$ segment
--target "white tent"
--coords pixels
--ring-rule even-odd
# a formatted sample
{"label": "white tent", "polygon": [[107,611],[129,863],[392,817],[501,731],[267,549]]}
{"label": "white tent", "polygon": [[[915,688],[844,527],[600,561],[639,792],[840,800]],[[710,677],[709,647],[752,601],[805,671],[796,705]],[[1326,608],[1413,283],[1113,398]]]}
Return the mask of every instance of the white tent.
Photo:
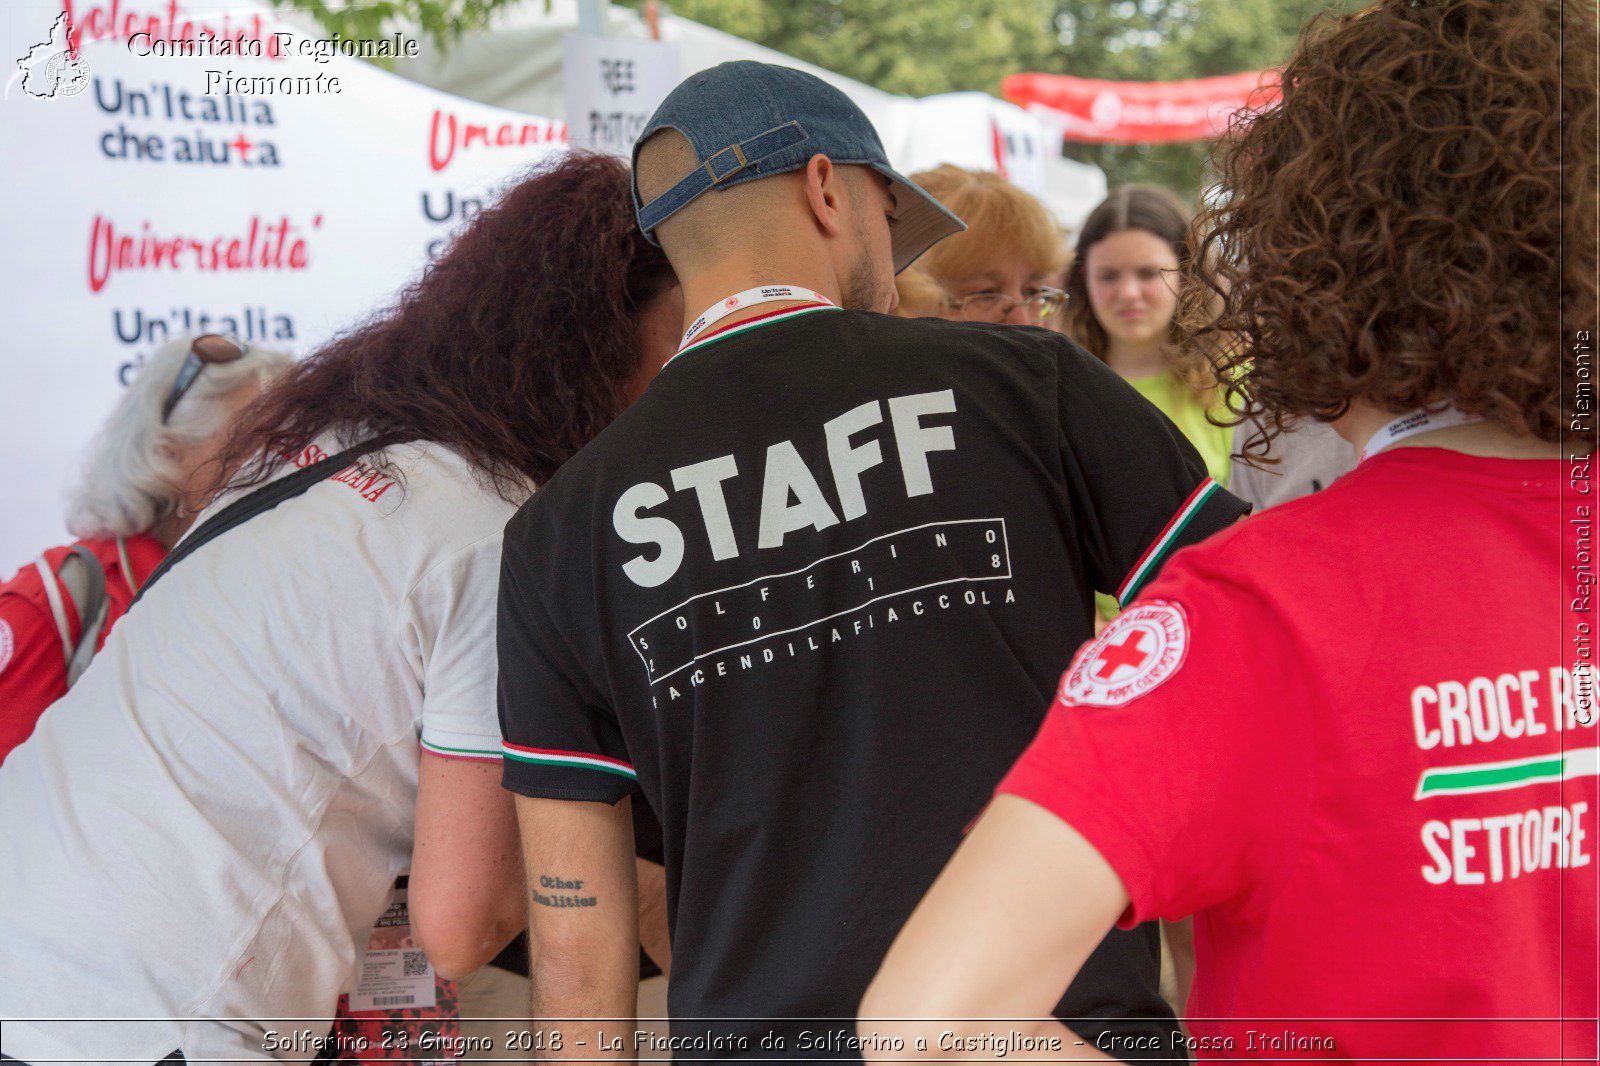
{"label": "white tent", "polygon": [[[1058,158],[1052,134],[1030,129],[1037,121],[1015,106],[980,93],[958,93],[920,99],[890,93],[679,16],[667,14],[660,19],[661,40],[677,47],[680,77],[732,60],[748,59],[794,67],[813,74],[849,95],[874,123],[895,166],[909,172],[948,162],[980,169],[1004,169],[1014,181],[1041,196],[1063,226],[1072,231],[1106,192],[1105,175],[1097,168]],[[395,71],[411,80],[467,98],[533,114],[563,116],[562,35],[578,29],[579,0],[525,0],[525,1],[494,13],[489,28],[469,35],[444,52],[428,47],[419,58],[396,61]],[[605,30],[608,36],[643,39],[650,35],[644,19],[633,9],[607,5]]]}

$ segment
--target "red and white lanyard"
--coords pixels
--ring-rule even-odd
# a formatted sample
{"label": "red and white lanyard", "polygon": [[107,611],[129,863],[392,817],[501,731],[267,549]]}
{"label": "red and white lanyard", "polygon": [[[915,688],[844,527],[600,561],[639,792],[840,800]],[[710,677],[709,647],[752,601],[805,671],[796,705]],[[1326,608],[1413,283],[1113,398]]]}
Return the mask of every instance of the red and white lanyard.
{"label": "red and white lanyard", "polygon": [[1428,431],[1484,422],[1483,416],[1463,412],[1453,407],[1448,406],[1436,411],[1417,410],[1396,418],[1378,430],[1369,441],[1360,456],[1363,461],[1407,438]]}
{"label": "red and white lanyard", "polygon": [[816,291],[804,287],[785,285],[764,285],[745,290],[729,297],[714,305],[699,316],[686,330],[680,342],[680,352],[709,328],[736,311],[765,303],[785,301],[804,301],[813,306],[834,306],[831,300]]}

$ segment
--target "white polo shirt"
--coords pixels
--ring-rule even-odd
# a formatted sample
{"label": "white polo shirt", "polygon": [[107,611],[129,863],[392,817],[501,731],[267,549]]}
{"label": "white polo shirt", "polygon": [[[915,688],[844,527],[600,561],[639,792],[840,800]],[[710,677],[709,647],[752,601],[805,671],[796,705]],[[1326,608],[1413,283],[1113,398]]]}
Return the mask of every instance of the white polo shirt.
{"label": "white polo shirt", "polygon": [[[396,478],[359,463],[215,540],[173,568],[122,620],[81,683],[45,713],[34,735],[0,766],[0,1007],[6,1054],[19,1059],[156,1060],[179,1048],[191,1060],[275,1057],[261,1048],[269,1018],[330,1017],[338,995],[356,984],[361,946],[410,860],[420,745],[445,756],[496,759],[500,741],[496,712],[495,612],[502,529],[515,508],[478,481],[466,461],[436,444],[390,448]],[[161,1021],[15,1022],[15,1018],[168,1019]]]}

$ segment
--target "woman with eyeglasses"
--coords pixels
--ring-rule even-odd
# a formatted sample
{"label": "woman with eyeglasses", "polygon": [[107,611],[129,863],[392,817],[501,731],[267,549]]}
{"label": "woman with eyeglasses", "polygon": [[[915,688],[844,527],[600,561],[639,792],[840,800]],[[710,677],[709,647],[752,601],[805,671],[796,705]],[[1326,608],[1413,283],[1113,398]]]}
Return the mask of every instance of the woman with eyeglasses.
{"label": "woman with eyeglasses", "polygon": [[139,587],[204,508],[219,472],[215,461],[240,413],[259,396],[264,383],[292,362],[289,355],[246,345],[221,335],[177,339],[155,350],[119,400],[90,449],[81,477],[68,499],[65,522],[77,541],[47,550],[0,587],[0,762],[32,733],[39,716],[76,681],[129,606]]}
{"label": "woman with eyeglasses", "polygon": [[1221,400],[1216,377],[1205,357],[1177,340],[1178,291],[1190,264],[1188,245],[1190,213],[1173,194],[1154,186],[1130,185],[1116,189],[1085,219],[1066,278],[1068,333],[1169,416],[1201,454],[1212,477],[1221,485],[1229,482],[1233,429],[1212,425],[1206,414],[1218,409]]}
{"label": "woman with eyeglasses", "polygon": [[[626,165],[610,157],[571,153],[536,171],[475,219],[386,312],[294,365],[256,405],[223,454],[234,476],[187,542],[197,544],[212,518],[262,489],[307,488],[202,544],[148,585],[91,670],[0,769],[0,1014],[6,1021],[4,1053],[24,1061],[305,1058],[327,1049],[320,1026],[271,1019],[325,1019],[362,978],[363,952],[398,875],[409,872],[410,935],[441,975],[460,978],[490,959],[525,926],[528,901],[510,793],[501,788],[495,613],[503,526],[529,494],[635,399],[675,349],[683,301],[669,263],[636,229]],[[417,959],[391,957],[397,993],[377,993],[373,1005],[392,1007]]]}
{"label": "woman with eyeglasses", "polygon": [[[902,275],[900,299],[911,306],[936,311],[931,317],[1020,325],[1044,325],[1065,306],[1066,294],[1046,283],[1063,265],[1064,255],[1058,228],[1044,206],[1035,197],[998,175],[946,165],[913,176],[913,180],[968,224],[967,230],[939,242]],[[930,300],[927,280],[943,291]]]}

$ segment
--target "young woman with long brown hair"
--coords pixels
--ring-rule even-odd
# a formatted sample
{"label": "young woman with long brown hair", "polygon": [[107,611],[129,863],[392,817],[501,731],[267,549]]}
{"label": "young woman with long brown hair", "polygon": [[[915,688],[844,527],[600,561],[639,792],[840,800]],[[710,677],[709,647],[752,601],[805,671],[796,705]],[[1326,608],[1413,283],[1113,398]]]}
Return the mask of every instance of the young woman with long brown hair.
{"label": "young woman with long brown hair", "polygon": [[669,264],[635,229],[626,166],[606,157],[570,155],[540,170],[483,213],[383,316],[312,354],[249,410],[223,461],[239,473],[212,511],[297,468],[356,447],[350,461],[297,496],[208,542],[149,587],[79,684],[0,771],[0,1016],[60,1019],[77,1015],[148,1020],[86,1025],[7,1022],[6,1054],[23,1059],[60,1057],[157,1061],[175,1050],[191,1058],[299,1057],[307,1048],[267,1036],[270,1018],[324,1018],[357,978],[362,949],[398,875],[409,870],[412,932],[441,973],[459,976],[489,959],[524,923],[526,907],[510,796],[501,789],[496,705],[495,608],[502,526],[523,499],[635,398],[673,350],[682,303]]}
{"label": "young woman with long brown hair", "polygon": [[1178,293],[1191,269],[1189,242],[1191,213],[1175,195],[1156,186],[1130,185],[1117,188],[1089,214],[1079,234],[1074,255],[1065,277],[1067,332],[1172,419],[1201,454],[1213,479],[1228,485],[1232,430],[1212,423],[1207,416],[1219,411],[1219,388],[1214,368],[1197,345],[1185,344],[1180,336]]}

